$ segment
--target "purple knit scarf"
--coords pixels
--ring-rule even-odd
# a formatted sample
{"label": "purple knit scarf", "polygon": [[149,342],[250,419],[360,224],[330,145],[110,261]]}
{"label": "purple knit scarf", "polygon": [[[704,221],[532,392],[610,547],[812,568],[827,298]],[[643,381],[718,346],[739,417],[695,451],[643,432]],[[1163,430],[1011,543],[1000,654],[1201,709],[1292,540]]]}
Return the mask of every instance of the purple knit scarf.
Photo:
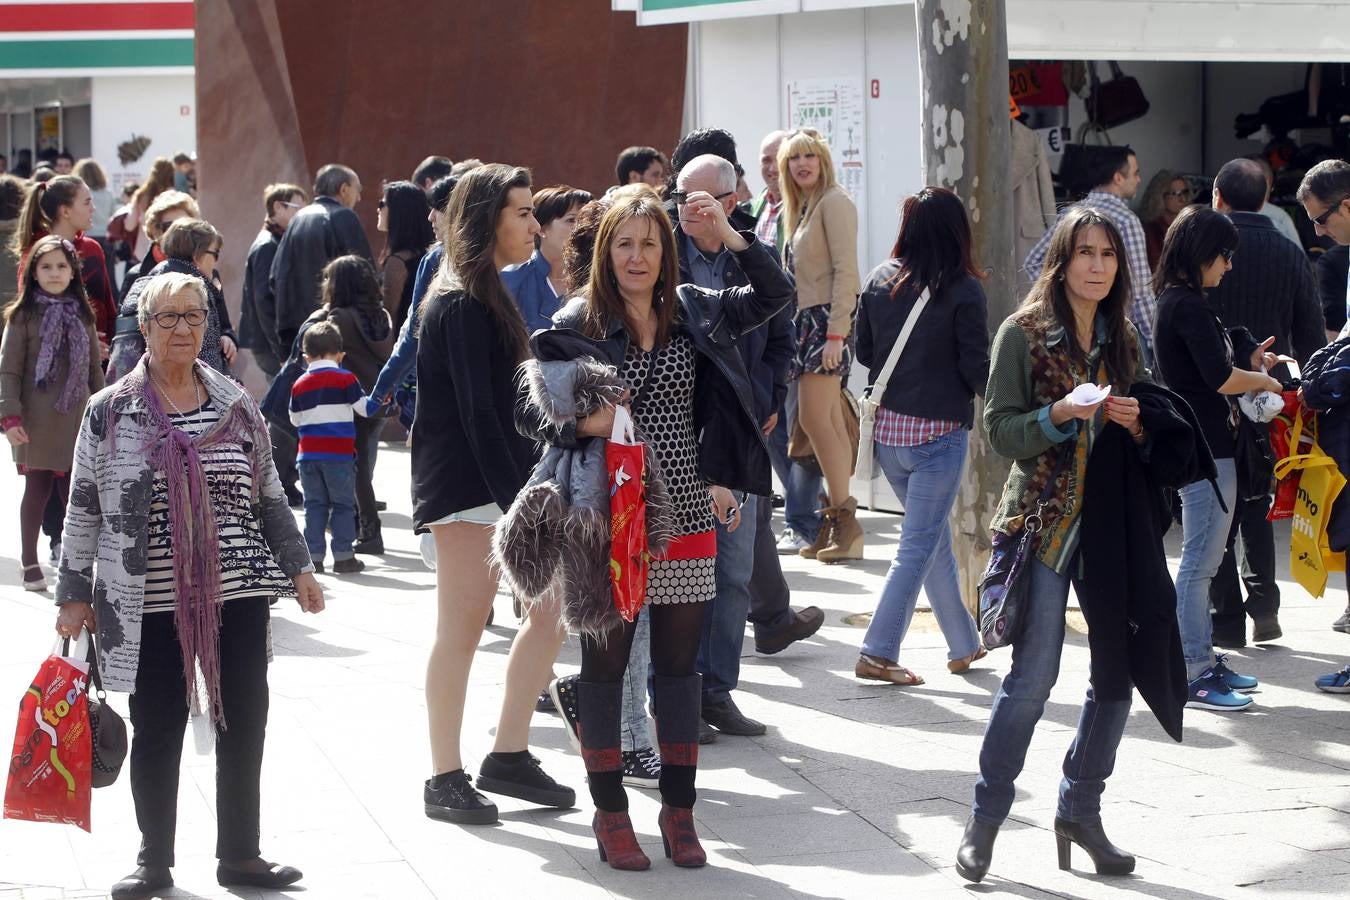
{"label": "purple knit scarf", "polygon": [[175,623],[179,638],[187,690],[193,712],[200,712],[194,661],[199,663],[204,679],[211,723],[221,730],[225,727],[220,695],[219,633],[220,581],[219,542],[215,511],[200,454],[211,447],[223,443],[244,443],[254,440],[251,418],[243,402],[234,403],[222,420],[195,438],[173,425],[148,377],[146,356],[119,384],[118,394],[141,395],[148,415],[152,435],[147,447],[152,466],[165,474],[174,571]]}
{"label": "purple knit scarf", "polygon": [[37,290],[36,298],[43,310],[39,331],[40,348],[35,371],[37,387],[47,389],[49,380],[55,376],[59,363],[58,355],[63,349],[68,365],[66,379],[54,406],[56,411],[63,414],[70,411],[83,390],[87,390],[90,355],[89,338],[85,323],[80,317],[77,297],[63,296],[55,297]]}

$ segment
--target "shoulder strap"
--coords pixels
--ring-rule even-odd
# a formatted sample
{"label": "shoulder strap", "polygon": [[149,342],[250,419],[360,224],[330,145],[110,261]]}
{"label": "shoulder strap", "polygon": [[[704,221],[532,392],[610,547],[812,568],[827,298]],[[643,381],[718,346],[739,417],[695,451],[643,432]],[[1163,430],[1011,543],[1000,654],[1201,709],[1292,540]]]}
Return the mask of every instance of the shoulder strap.
{"label": "shoulder strap", "polygon": [[872,393],[878,403],[884,395],[890,378],[921,314],[930,298],[929,288],[925,287],[913,306],[885,363],[879,372],[872,388]]}

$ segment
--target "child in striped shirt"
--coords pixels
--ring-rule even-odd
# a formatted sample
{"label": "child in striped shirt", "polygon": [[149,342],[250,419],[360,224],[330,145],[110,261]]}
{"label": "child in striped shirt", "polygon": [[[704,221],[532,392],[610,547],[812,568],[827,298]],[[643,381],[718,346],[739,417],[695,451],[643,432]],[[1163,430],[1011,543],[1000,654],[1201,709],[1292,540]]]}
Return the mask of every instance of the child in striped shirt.
{"label": "child in striped shirt", "polygon": [[299,432],[298,466],[304,498],[305,522],[304,533],[316,572],[323,572],[326,532],[331,529],[334,574],[349,574],[361,571],[365,564],[354,555],[353,544],[357,533],[355,487],[355,439],[354,413],[365,415],[366,398],[356,375],[340,366],[344,355],[341,332],[333,322],[320,321],[307,328],[302,339],[302,349],[308,368],[292,387],[289,407],[291,420]]}

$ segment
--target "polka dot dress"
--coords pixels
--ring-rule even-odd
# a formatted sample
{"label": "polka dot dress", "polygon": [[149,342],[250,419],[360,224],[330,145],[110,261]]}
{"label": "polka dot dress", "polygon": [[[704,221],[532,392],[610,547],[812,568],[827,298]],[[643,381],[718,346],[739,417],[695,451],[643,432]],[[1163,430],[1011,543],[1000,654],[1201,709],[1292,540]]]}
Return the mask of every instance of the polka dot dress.
{"label": "polka dot dress", "polygon": [[[677,536],[710,532],[716,529],[707,488],[698,471],[698,449],[693,420],[693,400],[695,381],[695,350],[686,335],[675,333],[666,345],[647,353],[635,342],[630,342],[620,375],[635,394],[634,418],[640,437],[650,444],[664,478],[676,513]],[[711,601],[716,594],[716,557],[652,561],[646,599],[653,604]]]}

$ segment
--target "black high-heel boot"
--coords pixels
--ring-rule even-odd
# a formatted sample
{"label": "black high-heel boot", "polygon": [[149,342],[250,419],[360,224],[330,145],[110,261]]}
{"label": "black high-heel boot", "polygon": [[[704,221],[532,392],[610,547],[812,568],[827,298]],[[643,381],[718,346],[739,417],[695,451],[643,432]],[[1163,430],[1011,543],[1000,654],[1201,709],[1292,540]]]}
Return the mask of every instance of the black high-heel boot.
{"label": "black high-heel boot", "polygon": [[1088,853],[1099,875],[1123,875],[1133,873],[1136,863],[1135,857],[1114,846],[1107,837],[1100,822],[1072,822],[1056,817],[1054,824],[1058,855],[1059,869],[1067,871],[1071,866],[1071,845],[1076,843]]}
{"label": "black high-heel boot", "polygon": [[999,827],[982,823],[971,817],[967,822],[956,860],[956,870],[965,880],[980,883],[987,873],[992,861],[992,851]]}

